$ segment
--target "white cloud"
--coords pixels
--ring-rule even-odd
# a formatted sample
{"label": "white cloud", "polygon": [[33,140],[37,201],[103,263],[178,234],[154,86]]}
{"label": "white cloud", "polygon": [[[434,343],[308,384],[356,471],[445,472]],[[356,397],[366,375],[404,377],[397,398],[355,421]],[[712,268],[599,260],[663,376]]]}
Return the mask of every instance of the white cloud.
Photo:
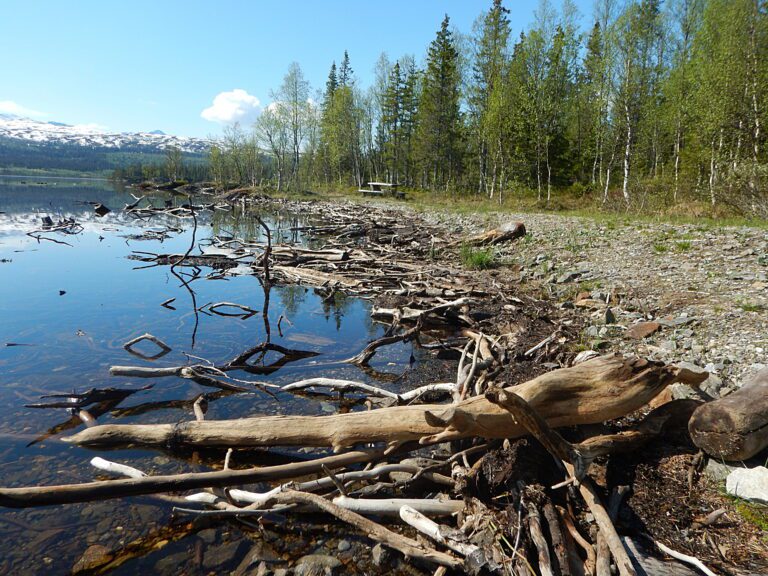
{"label": "white cloud", "polygon": [[46,116],[46,113],[27,108],[13,101],[7,100],[3,101],[0,101],[0,113],[10,114],[23,117],[37,117]]}
{"label": "white cloud", "polygon": [[241,89],[235,89],[231,91],[219,93],[213,100],[212,105],[201,112],[201,117],[206,120],[219,123],[228,124],[236,122],[247,124],[254,121],[261,109],[261,104],[258,98]]}

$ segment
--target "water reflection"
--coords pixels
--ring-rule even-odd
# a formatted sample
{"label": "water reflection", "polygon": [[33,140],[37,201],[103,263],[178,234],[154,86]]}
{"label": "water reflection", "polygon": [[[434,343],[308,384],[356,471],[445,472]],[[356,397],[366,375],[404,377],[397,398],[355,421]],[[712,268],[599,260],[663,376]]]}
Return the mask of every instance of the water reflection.
{"label": "water reflection", "polygon": [[[43,395],[82,393],[91,388],[137,389],[148,381],[126,376],[109,376],[109,366],[130,364],[161,368],[208,362],[218,367],[265,343],[277,347],[259,349],[227,373],[236,378],[282,384],[307,377],[322,376],[378,382],[395,379],[407,369],[411,345],[391,346],[376,356],[370,374],[343,362],[384,330],[370,321],[368,303],[332,291],[274,284],[251,274],[206,276],[208,270],[185,266],[142,266],[126,257],[134,250],[166,254],[201,253],[210,237],[264,240],[264,232],[255,218],[237,206],[233,211],[196,212],[197,231],[192,220],[162,215],[137,220],[121,210],[135,200],[128,193],[103,183],[68,181],[36,186],[0,178],[0,438],[0,483],[7,486],[91,481],[97,474],[87,463],[94,453],[56,441],[59,437],[84,425],[64,408],[38,409],[24,406],[40,402]],[[45,509],[0,512],[0,574],[67,573],[89,545],[97,544],[111,551],[169,525],[168,507],[155,501],[134,499]],[[192,405],[203,394],[209,403],[207,419],[232,418],[258,414],[317,413],[361,408],[355,397],[339,402],[336,395],[281,395],[274,398],[262,391],[240,394],[206,388],[188,379],[173,376],[148,380],[155,386],[123,398],[94,403],[86,410],[100,422],[139,423],[170,423],[192,419]],[[152,473],[174,473],[202,468],[206,454],[128,450],[106,456]],[[262,213],[277,242],[306,242],[302,230],[314,216],[301,214]],[[44,215],[56,220],[70,217],[83,227],[83,233],[65,238],[71,247],[33,239],[25,233],[39,227]],[[138,360],[123,349],[124,343],[149,331],[172,349],[161,358]],[[240,317],[200,313],[207,303],[234,302],[259,313]],[[152,572],[164,555],[180,550],[171,546],[144,561],[127,562],[113,573],[133,574],[139,565]],[[161,196],[152,202],[186,203],[186,197]],[[279,348],[311,353],[298,358],[282,356]],[[113,211],[98,217],[92,203],[102,203]],[[397,381],[386,385],[397,391]]]}

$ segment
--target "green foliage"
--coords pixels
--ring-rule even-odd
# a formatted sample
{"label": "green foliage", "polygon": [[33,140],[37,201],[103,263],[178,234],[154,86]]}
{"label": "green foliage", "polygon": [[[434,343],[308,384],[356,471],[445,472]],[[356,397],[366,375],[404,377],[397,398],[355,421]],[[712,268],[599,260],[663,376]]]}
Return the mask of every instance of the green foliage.
{"label": "green foliage", "polygon": [[460,258],[463,265],[468,268],[476,270],[483,270],[495,267],[497,263],[495,251],[491,248],[479,248],[463,244],[460,251]]}
{"label": "green foliage", "polygon": [[[499,206],[624,214],[628,211],[691,220],[738,215],[753,218],[768,218],[768,10],[764,2],[747,0],[629,0],[623,3],[595,1],[595,18],[582,35],[570,0],[557,10],[542,0],[533,23],[513,38],[504,0],[490,0],[470,36],[454,32],[447,14],[427,49],[424,68],[417,67],[420,55],[378,59],[375,84],[367,92],[357,84],[348,53],[331,66],[319,106],[305,105],[308,87],[295,64],[252,135],[249,127],[231,128],[210,153],[211,174],[218,183],[261,184],[340,191],[383,179],[426,192],[417,199],[441,204],[449,193],[453,207],[466,211],[493,210]],[[684,241],[673,244],[663,241],[653,247],[658,252],[691,249]]]}
{"label": "green foliage", "polygon": [[765,305],[757,303],[749,302],[743,302],[738,305],[743,311],[750,312],[761,312],[766,309]]}

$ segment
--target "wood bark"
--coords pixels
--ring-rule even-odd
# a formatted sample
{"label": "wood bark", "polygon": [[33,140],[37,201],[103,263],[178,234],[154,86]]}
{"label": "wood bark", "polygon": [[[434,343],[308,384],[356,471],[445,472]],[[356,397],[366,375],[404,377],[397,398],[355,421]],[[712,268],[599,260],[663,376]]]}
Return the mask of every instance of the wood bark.
{"label": "wood bark", "polygon": [[689,432],[694,443],[711,456],[731,461],[746,460],[768,447],[768,368],[764,368],[757,373],[737,391],[723,398],[702,405],[695,410],[689,422]]}
{"label": "wood bark", "polygon": [[[358,444],[376,442],[399,443],[416,440],[425,444],[469,437],[514,438],[527,433],[507,410],[495,405],[481,395],[453,405],[421,405],[392,407],[369,412],[359,412],[328,416],[275,416],[216,421],[212,420],[153,425],[102,425],[92,427],[65,439],[74,444],[97,447],[108,447],[130,444],[156,446],[178,445],[235,447],[276,446],[329,446],[338,451]],[[623,416],[645,405],[670,383],[686,380],[687,374],[676,368],[638,358],[625,358],[620,355],[606,355],[571,367],[553,371],[509,389],[525,400],[553,427],[597,423]]]}

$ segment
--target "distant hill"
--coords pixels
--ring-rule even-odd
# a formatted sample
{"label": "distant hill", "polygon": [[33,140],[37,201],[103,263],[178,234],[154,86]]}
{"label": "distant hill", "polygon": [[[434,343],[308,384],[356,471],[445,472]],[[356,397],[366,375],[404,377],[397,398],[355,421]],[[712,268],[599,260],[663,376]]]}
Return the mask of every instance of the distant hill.
{"label": "distant hill", "polygon": [[28,170],[42,170],[69,171],[81,173],[106,172],[135,163],[163,163],[166,149],[170,147],[178,147],[184,154],[185,158],[198,162],[209,149],[211,142],[203,139],[168,135],[159,130],[145,133],[110,133],[91,126],[70,125],[57,122],[45,122],[0,113],[0,173],[10,173]]}

